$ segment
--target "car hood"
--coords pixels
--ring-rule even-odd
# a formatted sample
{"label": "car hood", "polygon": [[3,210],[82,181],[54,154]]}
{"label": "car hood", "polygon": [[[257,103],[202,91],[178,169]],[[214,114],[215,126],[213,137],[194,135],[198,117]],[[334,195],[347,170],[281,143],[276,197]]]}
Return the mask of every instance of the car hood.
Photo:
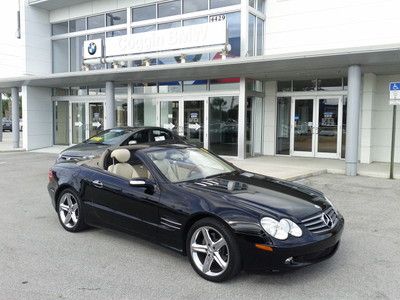
{"label": "car hood", "polygon": [[325,200],[324,196],[321,192],[299,184],[247,172],[235,172],[230,174],[222,175],[203,180],[186,183],[187,187],[201,191],[201,193],[208,192],[215,195],[222,200],[228,201],[230,205],[236,205],[245,208],[250,209],[262,217],[268,215],[276,217],[293,217],[300,221],[310,216],[321,212],[329,207],[329,203]]}
{"label": "car hood", "polygon": [[109,145],[95,144],[83,143],[68,148],[62,152],[61,153],[62,156],[73,157],[83,157],[91,155],[98,156],[102,154],[106,149],[111,147],[113,147]]}

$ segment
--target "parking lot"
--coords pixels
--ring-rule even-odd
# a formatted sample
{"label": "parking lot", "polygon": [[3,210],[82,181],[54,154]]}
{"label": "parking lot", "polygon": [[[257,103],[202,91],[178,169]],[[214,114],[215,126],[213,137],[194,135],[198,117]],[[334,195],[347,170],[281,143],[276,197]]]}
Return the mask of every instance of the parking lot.
{"label": "parking lot", "polygon": [[253,274],[243,273],[233,280],[223,284],[216,284],[205,281],[196,275],[186,258],[177,253],[132,236],[108,230],[93,229],[77,234],[67,233],[59,224],[46,190],[48,169],[56,158],[53,154],[21,153],[0,153],[0,299],[189,299],[235,299],[239,298],[260,299],[400,299],[400,263],[400,182],[362,177],[351,178],[339,175],[323,175],[302,180],[304,184],[320,189],[333,200],[346,219],[346,225],[340,249],[334,257],[327,261],[298,271],[284,274]]}

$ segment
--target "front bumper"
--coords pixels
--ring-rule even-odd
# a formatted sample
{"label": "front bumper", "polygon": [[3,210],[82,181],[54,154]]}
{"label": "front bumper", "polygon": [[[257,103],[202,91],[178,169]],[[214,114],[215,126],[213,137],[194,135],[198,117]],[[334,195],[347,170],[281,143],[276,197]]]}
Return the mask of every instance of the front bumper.
{"label": "front bumper", "polygon": [[[299,239],[297,244],[292,243],[289,245],[285,245],[284,241],[276,245],[267,244],[264,239],[258,236],[239,235],[239,245],[241,250],[243,266],[245,270],[260,271],[268,271],[287,270],[299,268],[314,264],[332,257],[336,252],[339,246],[340,241],[344,226],[344,220],[341,216],[338,224],[329,232],[323,235],[315,236],[315,239],[311,241],[306,241]],[[261,250],[254,246],[261,243],[271,247],[272,251]]]}

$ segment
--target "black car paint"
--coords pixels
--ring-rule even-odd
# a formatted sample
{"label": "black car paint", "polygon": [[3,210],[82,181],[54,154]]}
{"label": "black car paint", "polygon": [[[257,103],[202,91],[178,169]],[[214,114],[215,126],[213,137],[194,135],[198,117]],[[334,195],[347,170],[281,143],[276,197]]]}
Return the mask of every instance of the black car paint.
{"label": "black car paint", "polygon": [[[64,187],[71,187],[75,189],[84,203],[85,219],[88,224],[99,227],[106,227],[140,235],[155,242],[178,251],[185,253],[185,244],[186,234],[195,221],[206,216],[212,216],[227,224],[236,235],[241,251],[244,268],[250,270],[269,270],[301,267],[329,257],[335,253],[343,230],[344,218],[338,214],[339,221],[335,228],[324,234],[313,234],[300,224],[302,219],[323,211],[330,206],[321,192],[301,185],[236,169],[234,172],[202,180],[179,183],[170,183],[163,177],[145,154],[148,149],[141,149],[136,152],[154,177],[154,190],[150,191],[145,188],[131,187],[128,180],[115,176],[104,170],[77,164],[56,164],[52,169],[54,176],[48,187],[54,206],[56,197]],[[288,218],[297,223],[303,231],[303,236],[299,238],[290,236],[287,240],[281,241],[271,237],[261,228],[260,221],[262,217]],[[274,252],[268,252],[255,248],[255,243],[271,246]],[[289,257],[298,257],[298,262],[286,266],[285,260]],[[323,257],[314,256],[308,260],[303,258],[315,253],[326,253]],[[92,183],[97,179],[105,185],[100,189]],[[224,187],[227,182],[234,182],[235,186],[230,188]],[[218,185],[211,184],[218,181]]]}
{"label": "black car paint", "polygon": [[158,127],[120,127],[115,129],[120,129],[125,130],[130,133],[121,136],[121,142],[117,144],[113,145],[108,144],[94,143],[89,142],[91,138],[79,144],[71,146],[60,153],[59,157],[56,162],[71,161],[75,161],[84,160],[90,157],[97,157],[101,155],[106,149],[114,149],[120,146],[126,146],[133,135],[139,132],[147,130],[162,130],[168,132],[172,136],[173,140],[168,140],[161,142],[149,142],[145,144],[179,143],[182,144],[186,143],[185,137],[181,137],[166,129]]}

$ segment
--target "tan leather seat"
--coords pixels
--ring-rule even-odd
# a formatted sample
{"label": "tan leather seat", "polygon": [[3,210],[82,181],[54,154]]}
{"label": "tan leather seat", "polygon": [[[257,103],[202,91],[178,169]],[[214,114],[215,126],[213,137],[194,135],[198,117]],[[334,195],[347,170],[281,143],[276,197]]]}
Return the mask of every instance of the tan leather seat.
{"label": "tan leather seat", "polygon": [[[130,158],[130,151],[126,149],[116,149],[118,150],[114,150],[111,154],[111,158],[113,159],[113,165],[112,165],[108,167],[108,171],[119,176],[129,179],[133,179],[134,169],[128,162]],[[119,162],[115,164],[115,160]]]}

